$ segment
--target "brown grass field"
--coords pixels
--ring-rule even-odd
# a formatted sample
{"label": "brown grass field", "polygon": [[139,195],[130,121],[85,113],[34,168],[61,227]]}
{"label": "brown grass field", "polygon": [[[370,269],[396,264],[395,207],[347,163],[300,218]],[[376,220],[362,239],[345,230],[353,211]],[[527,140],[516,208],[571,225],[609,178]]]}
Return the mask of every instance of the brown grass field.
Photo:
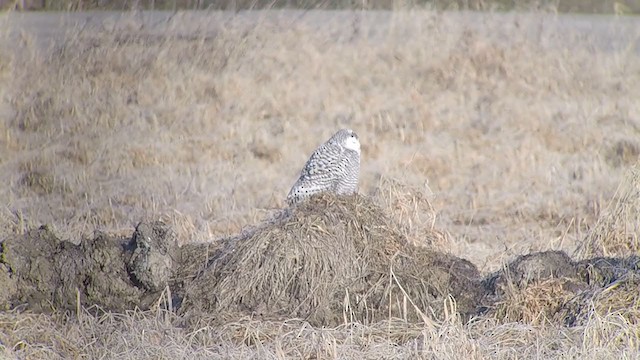
{"label": "brown grass field", "polygon": [[[401,225],[413,245],[434,247],[473,262],[484,275],[499,269],[519,255],[542,250],[565,250],[575,261],[597,255],[622,256],[640,255],[640,41],[639,18],[591,17],[537,13],[522,14],[456,13],[416,10],[388,12],[259,12],[246,14],[182,13],[159,21],[134,14],[84,27],[71,27],[48,49],[29,30],[29,17],[15,23],[7,13],[0,20],[0,240],[46,223],[63,239],[79,239],[97,230],[129,236],[139,221],[160,219],[173,227],[181,244],[213,241],[234,235],[284,206],[286,195],[310,153],[340,127],[354,128],[363,142],[360,193],[375,200]],[[463,323],[451,302],[446,320],[411,324],[396,318],[370,325],[350,323],[334,328],[317,328],[300,319],[269,321],[241,317],[222,326],[183,327],[179,316],[164,310],[96,315],[80,308],[75,314],[0,311],[0,357],[26,359],[104,358],[111,359],[241,358],[368,359],[411,358],[438,359],[635,359],[640,357],[640,321],[619,311],[593,312],[586,323],[568,328],[540,318],[534,294],[525,296],[518,321],[508,321],[494,314]],[[639,301],[626,310],[639,314]],[[426,239],[436,228],[441,237]]]}

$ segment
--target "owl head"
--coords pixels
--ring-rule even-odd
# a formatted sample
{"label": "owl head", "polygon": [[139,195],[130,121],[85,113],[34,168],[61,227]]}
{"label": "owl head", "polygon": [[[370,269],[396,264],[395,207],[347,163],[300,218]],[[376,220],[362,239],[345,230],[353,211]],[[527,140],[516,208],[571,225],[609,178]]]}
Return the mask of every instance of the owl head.
{"label": "owl head", "polygon": [[353,130],[349,129],[341,129],[331,137],[330,142],[338,144],[349,150],[351,150],[360,153],[360,144],[358,136]]}

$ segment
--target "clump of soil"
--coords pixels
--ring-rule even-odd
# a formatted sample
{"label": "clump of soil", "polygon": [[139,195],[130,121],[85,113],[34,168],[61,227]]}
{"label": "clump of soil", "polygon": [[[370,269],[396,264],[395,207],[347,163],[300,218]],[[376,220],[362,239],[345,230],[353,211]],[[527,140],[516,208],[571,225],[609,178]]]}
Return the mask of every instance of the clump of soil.
{"label": "clump of soil", "polygon": [[631,256],[626,258],[606,258],[600,257],[581,261],[576,264],[582,280],[591,285],[589,289],[581,292],[565,304],[559,312],[559,317],[567,326],[585,325],[589,318],[595,315],[603,316],[612,313],[616,313],[631,323],[638,323],[640,319],[640,256]]}
{"label": "clump of soil", "polygon": [[561,251],[545,251],[520,256],[506,266],[501,270],[489,276],[485,281],[485,285],[490,292],[495,293],[500,291],[508,286],[514,285],[520,287],[524,287],[533,282],[549,278],[577,278],[578,272],[575,265],[567,254]]}
{"label": "clump of soil", "polygon": [[483,281],[487,294],[485,301],[488,313],[503,321],[520,321],[537,324],[547,322],[571,326],[584,324],[594,309],[603,315],[614,310],[624,310],[631,321],[640,315],[640,293],[637,288],[640,277],[640,258],[633,256],[629,258],[607,258],[601,257],[574,262],[562,251],[547,251],[520,256],[501,270],[489,276]]}
{"label": "clump of soil", "polygon": [[148,308],[156,293],[166,287],[174,266],[172,258],[177,248],[167,228],[160,223],[140,223],[131,239],[118,238],[99,233],[92,239],[84,239],[77,245],[71,242],[58,239],[49,227],[43,226],[2,242],[0,250],[0,286],[6,290],[0,298],[0,308],[10,308],[25,306],[35,312],[48,312],[55,310],[75,309],[80,304],[85,306],[98,305],[106,310],[123,311],[137,307]]}

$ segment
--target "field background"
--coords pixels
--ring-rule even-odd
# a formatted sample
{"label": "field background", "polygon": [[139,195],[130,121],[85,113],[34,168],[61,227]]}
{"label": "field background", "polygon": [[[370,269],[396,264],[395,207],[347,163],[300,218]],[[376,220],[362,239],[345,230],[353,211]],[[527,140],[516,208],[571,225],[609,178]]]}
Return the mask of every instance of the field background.
{"label": "field background", "polygon": [[[484,273],[499,269],[504,262],[531,251],[558,249],[573,253],[588,236],[640,154],[640,21],[633,17],[560,15],[551,13],[482,13],[400,9],[388,12],[271,10],[236,14],[232,12],[7,14],[1,15],[0,82],[0,236],[24,232],[28,228],[48,222],[62,238],[74,240],[98,230],[130,235],[137,221],[160,218],[175,227],[180,242],[209,241],[235,234],[283,206],[286,195],[311,151],[340,127],[352,127],[359,135],[363,146],[360,193],[376,198],[397,220],[408,224],[410,241],[425,245],[421,234],[435,227],[446,235],[435,246],[472,261]],[[611,358],[638,357],[639,325],[619,322],[617,318],[595,318],[589,326],[566,329],[547,324],[503,323],[489,318],[465,325],[455,319],[436,328],[390,322],[373,328],[350,324],[338,329],[313,329],[299,321],[271,323],[241,319],[223,329],[206,327],[187,332],[170,313],[112,314],[101,318],[83,315],[75,319],[4,312],[0,329],[10,335],[0,347],[8,358],[173,358],[177,357],[334,358]],[[245,333],[245,342],[234,341],[236,333]]]}

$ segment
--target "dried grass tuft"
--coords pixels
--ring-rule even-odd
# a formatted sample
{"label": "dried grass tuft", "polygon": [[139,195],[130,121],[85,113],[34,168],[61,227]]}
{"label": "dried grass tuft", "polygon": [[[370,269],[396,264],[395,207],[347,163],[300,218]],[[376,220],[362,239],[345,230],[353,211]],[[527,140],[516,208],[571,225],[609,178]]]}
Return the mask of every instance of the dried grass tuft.
{"label": "dried grass tuft", "polygon": [[374,193],[374,197],[392,220],[397,224],[399,230],[409,243],[415,246],[424,246],[446,252],[453,252],[456,244],[449,232],[436,227],[437,211],[433,204],[434,194],[426,183],[420,188],[408,185],[399,180],[381,176],[378,184]]}
{"label": "dried grass tuft", "polygon": [[601,214],[597,222],[575,252],[575,257],[583,259],[599,256],[617,256],[622,257],[632,255],[640,255],[640,166],[636,164],[627,170],[625,175],[608,206]]}
{"label": "dried grass tuft", "polygon": [[515,286],[509,287],[502,297],[502,300],[495,304],[495,309],[492,311],[494,316],[504,322],[522,322],[534,325],[543,325],[556,323],[554,319],[556,314],[563,305],[574,296],[572,280],[566,279],[559,279],[551,278],[539,282],[533,283],[521,288]]}

